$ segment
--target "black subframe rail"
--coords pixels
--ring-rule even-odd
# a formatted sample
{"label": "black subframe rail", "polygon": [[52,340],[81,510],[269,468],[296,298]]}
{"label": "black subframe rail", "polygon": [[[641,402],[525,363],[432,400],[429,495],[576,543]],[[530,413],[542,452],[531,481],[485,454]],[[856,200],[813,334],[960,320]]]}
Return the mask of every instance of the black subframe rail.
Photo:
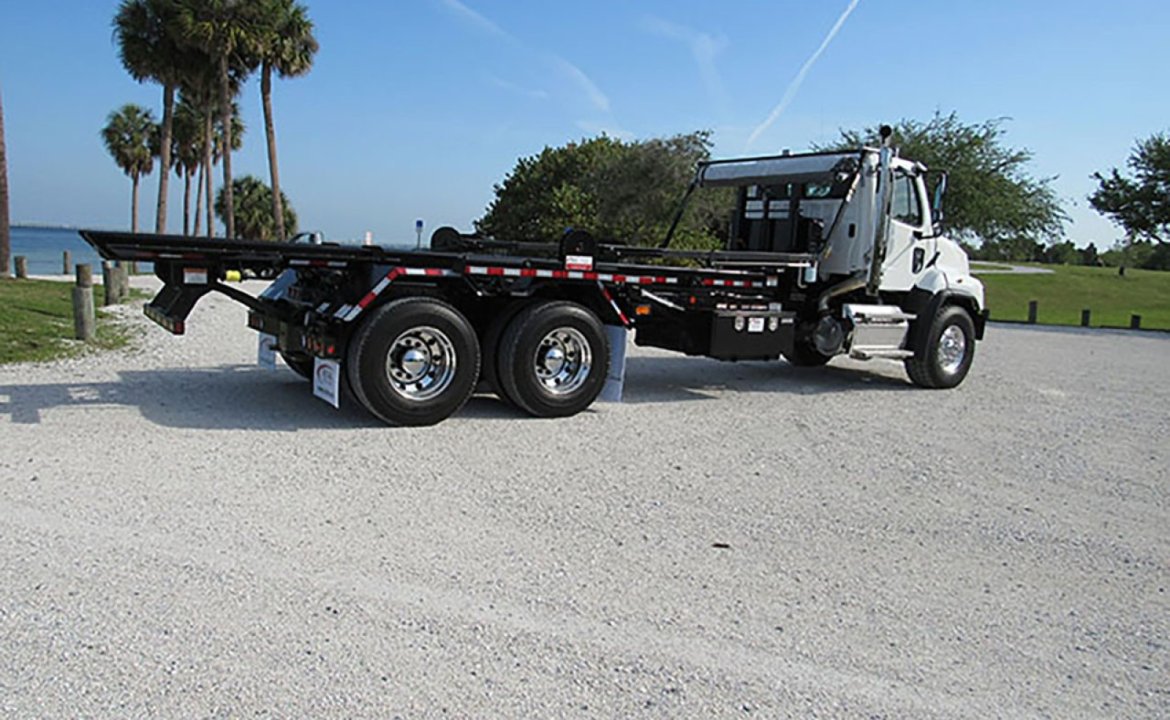
{"label": "black subframe rail", "polygon": [[[315,269],[367,273],[372,284],[388,269],[405,268],[441,271],[444,276],[460,275],[474,287],[483,288],[485,283],[526,277],[541,282],[584,282],[619,286],[624,278],[639,276],[652,279],[647,290],[661,281],[663,293],[691,289],[705,293],[750,295],[756,298],[777,285],[779,275],[786,270],[811,266],[815,261],[813,254],[672,250],[614,245],[594,245],[592,265],[588,270],[573,270],[554,244],[539,245],[552,256],[510,254],[520,249],[533,250],[532,243],[503,243],[471,237],[464,242],[444,244],[449,250],[398,250],[375,246],[285,243],[84,230],[79,233],[107,260],[152,262],[164,287],[145,309],[147,315],[172,333],[183,334],[186,317],[201,297],[213,289],[245,305],[258,314],[274,314],[278,309],[268,300],[257,298],[221,282],[230,269],[261,278],[274,278],[285,269],[304,271]],[[698,267],[667,263],[671,261],[698,263]]]}
{"label": "black subframe rail", "polygon": [[[557,253],[557,246],[552,244],[514,243],[474,239],[461,251],[397,250],[376,246],[288,243],[83,230],[79,234],[106,259],[200,265],[213,263],[223,268],[257,271],[286,268],[298,260],[311,266],[353,262],[460,270],[465,266],[489,264],[511,267],[557,269],[564,265]],[[756,270],[760,275],[777,268],[807,267],[816,260],[813,254],[740,251],[690,251],[603,244],[597,247],[596,263],[599,270],[628,274],[650,272],[702,277],[736,268],[735,272]],[[494,254],[493,249],[511,250],[546,248],[553,256]],[[634,260],[697,261],[702,267],[689,267],[669,264],[653,265],[627,262]]]}

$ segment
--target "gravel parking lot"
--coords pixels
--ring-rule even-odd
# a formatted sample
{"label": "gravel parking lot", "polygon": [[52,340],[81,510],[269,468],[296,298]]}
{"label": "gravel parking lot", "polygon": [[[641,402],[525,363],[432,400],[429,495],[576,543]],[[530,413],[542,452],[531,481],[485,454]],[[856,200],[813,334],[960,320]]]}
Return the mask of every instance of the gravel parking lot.
{"label": "gravel parking lot", "polygon": [[439,427],[385,428],[356,408],[331,409],[289,370],[259,370],[243,307],[214,295],[195,308],[185,338],[173,338],[130,311],[126,321],[143,327],[137,350],[47,364],[0,367],[0,717],[96,717],[1151,717],[1170,717],[1170,335],[991,326],[966,383],[952,392],[914,389],[898,364],[838,360],[822,370],[798,370],[782,362],[726,364],[640,349],[632,350],[624,404],[603,404],[568,420],[531,420],[482,395]]}

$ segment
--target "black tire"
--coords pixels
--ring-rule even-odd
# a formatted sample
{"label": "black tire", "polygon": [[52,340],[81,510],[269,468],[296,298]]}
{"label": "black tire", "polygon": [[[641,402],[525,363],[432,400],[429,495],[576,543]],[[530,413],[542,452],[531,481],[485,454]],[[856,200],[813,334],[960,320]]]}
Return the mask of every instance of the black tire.
{"label": "black tire", "polygon": [[591,405],[604,385],[609,368],[609,343],[602,324],[594,313],[574,302],[549,301],[530,305],[517,315],[508,326],[500,340],[497,371],[503,392],[523,410],[536,417],[561,417],[575,414]]}
{"label": "black tire", "polygon": [[823,354],[816,349],[812,336],[814,325],[804,325],[797,328],[792,348],[783,352],[783,356],[788,363],[796,367],[807,368],[820,367],[826,364],[832,356]]}
{"label": "black tire", "polygon": [[508,396],[502,385],[498,371],[499,348],[501,339],[511,321],[527,306],[527,302],[517,301],[504,306],[501,310],[488,324],[480,341],[481,349],[481,368],[480,381],[486,383],[490,388],[500,399],[509,404],[518,407],[517,402]]}
{"label": "black tire", "polygon": [[975,354],[975,332],[974,323],[969,313],[959,306],[950,305],[942,307],[933,319],[920,347],[914,348],[914,356],[904,361],[907,372],[913,384],[926,388],[952,388],[960,384],[969,372]]}
{"label": "black tire", "polygon": [[281,357],[289,368],[303,379],[311,381],[314,368],[314,358],[310,355],[291,354],[281,351]]}
{"label": "black tire", "polygon": [[411,297],[392,301],[374,310],[352,337],[347,354],[346,371],[354,396],[373,414],[389,424],[408,426],[432,425],[448,417],[462,407],[474,390],[479,375],[480,363],[479,344],[472,326],[457,309],[439,300],[422,297]]}

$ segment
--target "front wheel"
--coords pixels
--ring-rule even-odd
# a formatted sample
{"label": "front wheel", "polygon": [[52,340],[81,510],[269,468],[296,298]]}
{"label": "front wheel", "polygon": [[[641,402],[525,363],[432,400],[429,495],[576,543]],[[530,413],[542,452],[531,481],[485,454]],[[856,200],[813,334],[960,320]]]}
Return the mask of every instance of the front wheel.
{"label": "front wheel", "polygon": [[975,352],[975,334],[974,323],[969,313],[961,307],[951,305],[944,307],[935,315],[920,347],[914,348],[915,355],[905,360],[905,366],[912,383],[925,388],[952,388],[960,384],[969,372]]}
{"label": "front wheel", "polygon": [[594,401],[604,385],[609,367],[609,343],[601,323],[594,313],[577,303],[554,301],[537,303],[520,312],[509,324],[500,341],[497,372],[503,393],[522,409],[538,417],[562,417],[578,413]]}
{"label": "front wheel", "polygon": [[451,415],[465,403],[475,389],[480,367],[479,345],[473,327],[459,311],[444,302],[424,297],[409,297],[390,302],[376,310],[359,329],[350,343],[346,365],[347,376],[358,400],[373,414],[390,424],[415,426],[435,424]]}

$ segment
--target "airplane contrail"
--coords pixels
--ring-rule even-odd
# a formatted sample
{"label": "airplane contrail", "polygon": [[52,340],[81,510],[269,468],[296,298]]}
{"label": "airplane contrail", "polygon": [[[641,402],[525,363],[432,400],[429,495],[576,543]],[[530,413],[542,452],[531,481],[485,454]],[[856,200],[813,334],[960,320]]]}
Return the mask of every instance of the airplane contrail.
{"label": "airplane contrail", "polygon": [[790,83],[780,101],[763,123],[756,127],[747,140],[746,147],[750,147],[761,134],[765,131],[777,120],[794,98],[806,76],[834,38],[858,4],[860,0],[851,0],[849,4],[832,27],[815,52],[810,56]]}

